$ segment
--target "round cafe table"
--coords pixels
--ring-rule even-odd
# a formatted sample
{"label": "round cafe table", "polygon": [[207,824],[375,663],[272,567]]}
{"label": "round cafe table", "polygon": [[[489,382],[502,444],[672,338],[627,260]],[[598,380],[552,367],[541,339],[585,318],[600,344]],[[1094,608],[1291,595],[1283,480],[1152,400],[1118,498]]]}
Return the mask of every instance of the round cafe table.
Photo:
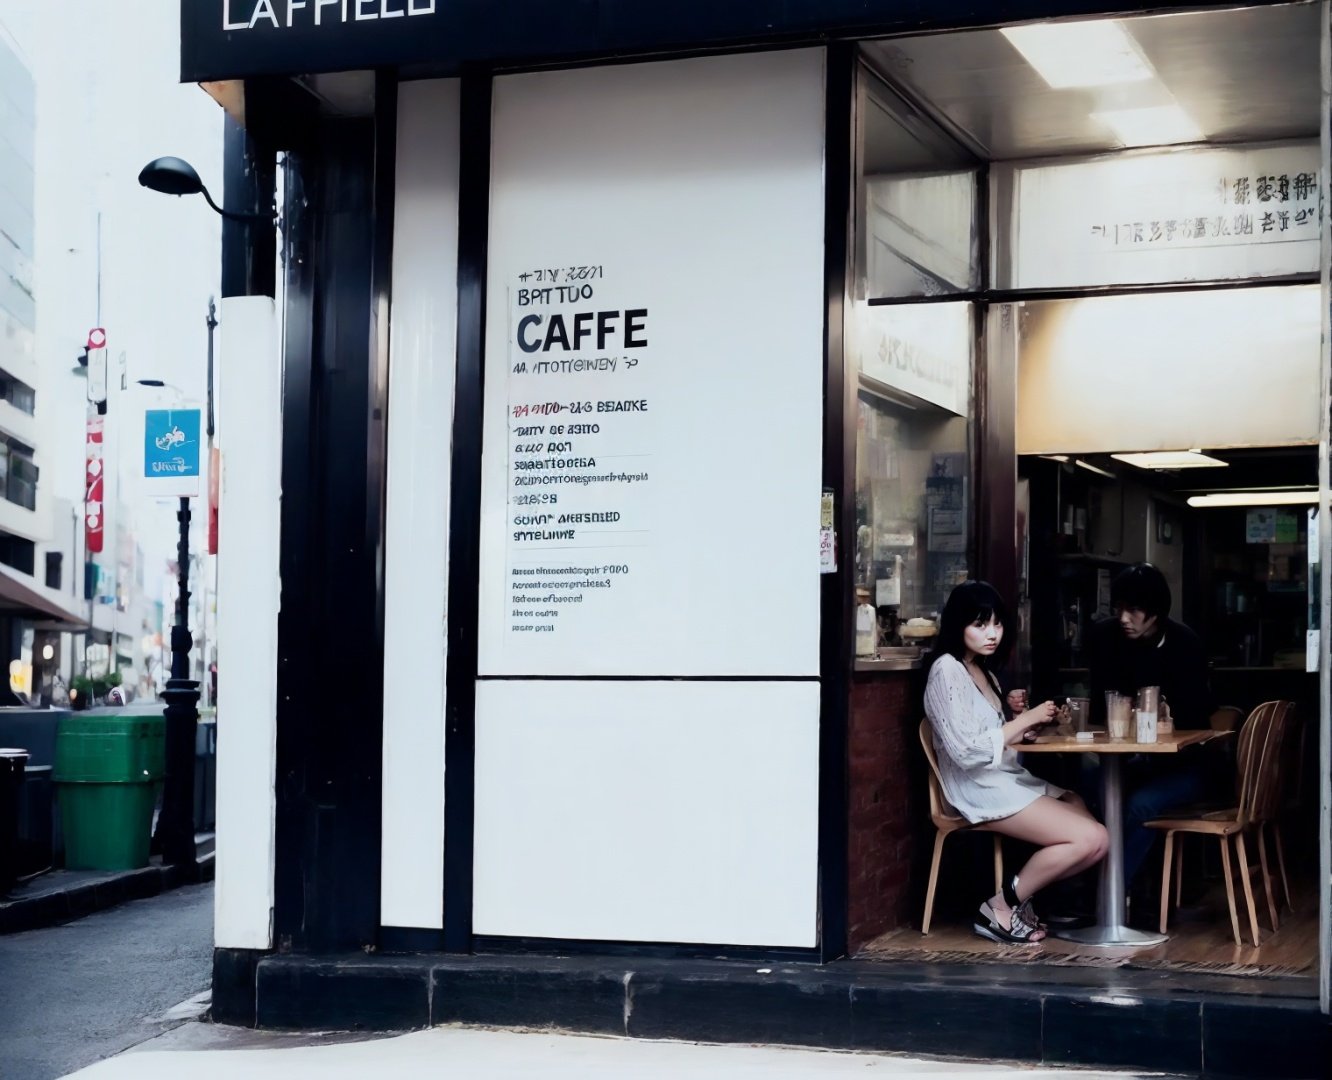
{"label": "round cafe table", "polygon": [[1101,866],[1097,924],[1086,928],[1059,932],[1056,937],[1091,946],[1124,946],[1140,948],[1158,945],[1168,940],[1168,935],[1135,930],[1126,925],[1126,887],[1123,862],[1123,797],[1121,767],[1124,754],[1171,754],[1216,737],[1218,733],[1211,730],[1189,730],[1159,735],[1155,743],[1141,743],[1131,740],[1111,740],[1104,731],[1096,731],[1092,740],[1079,740],[1071,735],[1040,736],[1033,742],[1016,747],[1020,753],[1092,753],[1101,758],[1102,809],[1109,842],[1108,852]]}

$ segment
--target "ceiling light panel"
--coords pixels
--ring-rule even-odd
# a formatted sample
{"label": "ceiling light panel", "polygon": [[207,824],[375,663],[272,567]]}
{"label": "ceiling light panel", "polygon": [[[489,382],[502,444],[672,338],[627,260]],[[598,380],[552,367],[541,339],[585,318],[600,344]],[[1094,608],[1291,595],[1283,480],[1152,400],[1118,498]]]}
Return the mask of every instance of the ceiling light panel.
{"label": "ceiling light panel", "polygon": [[1142,469],[1155,470],[1173,470],[1208,467],[1227,467],[1229,463],[1195,451],[1163,451],[1154,452],[1111,454],[1113,458]]}
{"label": "ceiling light panel", "polygon": [[1260,506],[1287,505],[1315,505],[1318,498],[1316,489],[1302,490],[1231,492],[1221,492],[1189,497],[1187,501],[1190,507],[1202,508]]}
{"label": "ceiling light panel", "polygon": [[1154,77],[1154,71],[1145,59],[1132,36],[1121,23],[1110,20],[1062,23],[1051,23],[1005,28],[1000,31],[1052,89],[1087,88],[1145,81]]}
{"label": "ceiling light panel", "polygon": [[1125,147],[1155,146],[1199,142],[1205,140],[1205,134],[1180,106],[1174,105],[1094,112],[1091,116],[1111,129]]}

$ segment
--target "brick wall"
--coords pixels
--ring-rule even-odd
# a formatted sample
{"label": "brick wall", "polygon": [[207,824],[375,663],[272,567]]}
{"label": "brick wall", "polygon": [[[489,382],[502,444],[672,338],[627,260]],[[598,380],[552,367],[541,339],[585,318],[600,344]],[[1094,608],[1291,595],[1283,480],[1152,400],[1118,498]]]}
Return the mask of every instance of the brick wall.
{"label": "brick wall", "polygon": [[914,672],[857,675],[852,687],[848,738],[849,826],[848,946],[852,954],[885,931],[917,922],[921,854],[931,832],[924,772],[925,762],[916,736],[919,722],[913,701]]}

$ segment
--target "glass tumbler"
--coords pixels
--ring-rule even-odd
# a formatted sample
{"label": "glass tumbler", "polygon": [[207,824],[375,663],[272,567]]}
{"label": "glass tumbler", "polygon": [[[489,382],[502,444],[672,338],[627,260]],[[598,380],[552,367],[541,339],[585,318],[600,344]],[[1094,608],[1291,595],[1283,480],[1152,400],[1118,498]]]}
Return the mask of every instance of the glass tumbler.
{"label": "glass tumbler", "polygon": [[1116,741],[1123,741],[1129,738],[1133,705],[1132,698],[1113,691],[1106,691],[1107,728],[1110,739]]}
{"label": "glass tumbler", "polygon": [[1160,695],[1160,688],[1156,686],[1147,686],[1139,689],[1137,696],[1136,715],[1136,740],[1141,743],[1156,743]]}

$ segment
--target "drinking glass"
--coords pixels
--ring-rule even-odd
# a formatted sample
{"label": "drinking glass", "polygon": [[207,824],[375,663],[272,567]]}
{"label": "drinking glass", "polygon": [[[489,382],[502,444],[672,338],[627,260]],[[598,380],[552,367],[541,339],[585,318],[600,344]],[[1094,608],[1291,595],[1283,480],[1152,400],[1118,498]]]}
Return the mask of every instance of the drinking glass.
{"label": "drinking glass", "polygon": [[1132,698],[1113,691],[1106,691],[1107,728],[1110,739],[1114,741],[1123,741],[1129,738],[1133,705]]}
{"label": "drinking glass", "polygon": [[1072,728],[1075,733],[1085,732],[1089,729],[1090,699],[1085,697],[1069,697],[1068,704]]}
{"label": "drinking glass", "polygon": [[1157,738],[1157,723],[1159,710],[1160,688],[1156,686],[1147,686],[1139,689],[1137,696],[1136,715],[1137,741],[1141,743],[1154,743]]}

